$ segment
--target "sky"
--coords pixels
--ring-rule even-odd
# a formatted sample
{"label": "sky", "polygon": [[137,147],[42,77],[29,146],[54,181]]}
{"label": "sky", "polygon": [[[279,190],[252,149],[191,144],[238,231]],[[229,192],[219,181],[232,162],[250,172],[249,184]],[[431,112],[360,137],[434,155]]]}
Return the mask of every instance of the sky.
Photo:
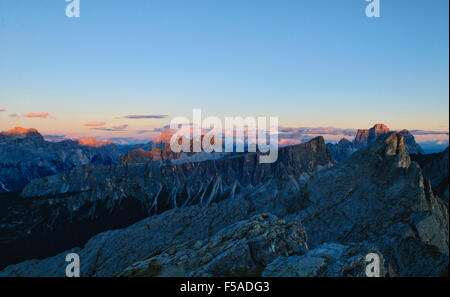
{"label": "sky", "polygon": [[365,14],[366,2],[362,0],[179,0],[88,0],[80,0],[80,18],[68,18],[65,13],[67,3],[63,0],[0,0],[0,130],[7,130],[15,126],[32,127],[47,134],[83,137],[118,138],[122,137],[153,138],[157,128],[167,125],[173,117],[182,116],[192,118],[192,109],[200,108],[204,116],[277,116],[282,127],[308,127],[367,128],[381,122],[394,129],[449,131],[449,0],[380,0],[381,18],[368,18]]}

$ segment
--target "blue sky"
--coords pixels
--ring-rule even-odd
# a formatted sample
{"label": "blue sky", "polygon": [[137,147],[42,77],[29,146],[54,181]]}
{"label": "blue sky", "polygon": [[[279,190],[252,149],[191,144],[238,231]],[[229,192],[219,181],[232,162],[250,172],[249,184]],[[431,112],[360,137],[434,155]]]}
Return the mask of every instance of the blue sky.
{"label": "blue sky", "polygon": [[[381,0],[381,19],[370,19],[365,16],[365,0],[270,0],[187,0],[181,1],[125,0],[81,0],[81,19],[70,19],[65,16],[65,0],[0,0],[0,111],[0,131],[16,125],[39,128],[45,132],[87,135],[110,135],[110,131],[93,130],[83,124],[90,122],[102,122],[106,128],[127,126],[127,137],[140,130],[157,128],[167,124],[175,116],[192,116],[192,108],[201,108],[205,115],[228,116],[278,116],[282,126],[333,126],[343,128],[367,128],[380,121],[395,129],[422,129],[448,131],[449,121],[449,0]],[[125,115],[168,115],[162,119],[126,119]],[[23,116],[30,113],[49,114],[45,119]]]}

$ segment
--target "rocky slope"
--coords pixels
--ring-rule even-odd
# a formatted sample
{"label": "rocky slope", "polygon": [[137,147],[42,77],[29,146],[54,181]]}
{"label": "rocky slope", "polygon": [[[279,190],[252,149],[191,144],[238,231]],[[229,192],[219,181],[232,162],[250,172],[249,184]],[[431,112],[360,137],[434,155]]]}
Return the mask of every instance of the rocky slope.
{"label": "rocky slope", "polygon": [[[272,164],[259,164],[257,154],[234,154],[219,160],[210,160],[202,162],[187,162],[180,164],[170,164],[154,163],[101,166],[85,165],[77,167],[70,172],[35,180],[24,188],[19,199],[15,197],[11,198],[9,206],[3,208],[4,214],[0,219],[0,248],[7,252],[0,256],[1,264],[9,264],[32,257],[45,257],[82,243],[98,232],[127,226],[149,215],[159,214],[173,208],[180,208],[197,204],[204,206],[220,201],[261,192],[265,195],[279,193],[281,201],[297,192],[300,184],[308,179],[310,175],[324,168],[332,166],[334,162],[326,147],[324,141],[321,137],[304,144],[280,149],[278,161]],[[27,248],[33,246],[32,251]]]}
{"label": "rocky slope", "polygon": [[402,135],[395,132],[378,137],[376,142],[364,149],[359,150],[343,163],[327,171],[318,173],[309,182],[299,202],[299,217],[307,231],[310,246],[314,247],[328,241],[343,243],[352,242],[367,242],[375,245],[398,274],[403,276],[416,275],[436,275],[448,269],[448,207],[433,195],[429,181],[423,178],[422,171],[419,165],[410,159]]}
{"label": "rocky slope", "polygon": [[[216,163],[228,162],[236,170],[246,169],[239,167],[249,161],[245,168],[254,168],[247,174],[242,172],[238,180],[247,181],[250,191],[245,191],[243,186],[227,199],[215,199],[171,209],[143,220],[124,229],[100,233],[89,240],[84,247],[70,250],[79,254],[82,262],[81,271],[82,276],[193,275],[211,275],[218,276],[241,275],[290,276],[364,276],[364,257],[369,252],[377,252],[382,258],[382,275],[419,276],[436,276],[448,270],[448,207],[433,195],[430,184],[423,176],[419,165],[410,159],[402,135],[395,132],[380,137],[367,147],[359,150],[347,160],[334,167],[324,168],[330,161],[328,153],[317,149],[324,146],[323,140],[316,140],[306,146],[291,147],[280,153],[281,159],[277,164],[258,170],[249,156],[241,157],[240,165],[236,161],[224,160]],[[43,276],[64,275],[66,251],[50,258],[28,261],[7,267],[0,275]],[[229,173],[210,180],[224,180]],[[223,166],[209,162],[208,168]],[[34,185],[37,192],[42,191],[41,185]],[[264,182],[252,183],[256,177]]]}
{"label": "rocky slope", "polygon": [[412,160],[420,164],[424,177],[430,181],[434,194],[444,199],[448,205],[449,199],[449,147],[444,152],[426,155],[411,155]]}
{"label": "rocky slope", "polygon": [[219,231],[205,241],[193,240],[176,245],[155,256],[140,262],[135,263],[121,272],[119,276],[221,276],[260,275],[262,270],[278,256],[292,255],[295,250],[302,251],[307,250],[306,234],[299,221],[287,223],[270,214],[262,214],[234,224]]}

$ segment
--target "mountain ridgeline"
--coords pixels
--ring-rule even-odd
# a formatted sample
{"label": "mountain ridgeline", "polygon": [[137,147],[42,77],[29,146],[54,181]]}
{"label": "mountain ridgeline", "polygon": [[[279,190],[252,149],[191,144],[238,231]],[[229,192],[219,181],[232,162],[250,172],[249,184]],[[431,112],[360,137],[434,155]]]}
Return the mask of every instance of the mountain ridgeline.
{"label": "mountain ridgeline", "polygon": [[[436,276],[448,274],[449,251],[448,196],[448,149],[440,154],[423,155],[408,131],[391,132],[383,125],[377,125],[371,129],[358,131],[355,141],[342,140],[336,145],[326,145],[322,136],[305,143],[280,148],[277,161],[272,164],[259,164],[259,153],[174,154],[167,145],[168,135],[162,135],[156,144],[124,149],[114,145],[89,140],[67,144],[69,153],[75,151],[86,155],[85,164],[62,166],[57,174],[40,173],[24,182],[23,189],[0,193],[0,276],[65,276],[65,255],[70,252],[78,253],[83,262],[81,276],[365,276],[365,256],[372,252],[379,254],[382,260],[380,269],[382,276]],[[52,144],[43,140],[39,133],[27,130],[1,134],[0,150],[8,155],[9,169],[23,161],[11,152],[14,147],[31,154],[22,173],[43,163],[36,162],[42,147],[58,152],[64,143]],[[43,153],[45,166],[59,164],[65,155],[51,158]]]}
{"label": "mountain ridgeline", "polygon": [[[363,148],[372,143],[376,140],[379,136],[384,135],[390,132],[389,128],[383,124],[375,124],[372,128],[368,129],[359,129],[353,141],[349,141],[348,139],[344,138],[335,144],[331,143],[328,144],[328,147],[335,160],[340,161],[338,162],[345,160],[357,150]],[[407,149],[410,154],[424,154],[423,150],[416,142],[413,135],[407,130],[405,129],[399,132],[404,136],[404,141]]]}
{"label": "mountain ridgeline", "polygon": [[258,191],[285,191],[290,188],[283,185],[289,182],[294,185],[294,191],[298,188],[298,184],[306,180],[316,171],[333,166],[334,162],[327,149],[323,138],[319,137],[307,143],[280,149],[277,163],[269,164],[258,163],[258,154],[234,154],[219,160],[209,160],[202,162],[187,162],[182,164],[144,163],[123,163],[119,165],[85,165],[77,167],[70,172],[34,180],[24,188],[19,197],[10,198],[10,205],[2,210],[0,234],[0,247],[4,252],[0,259],[0,264],[5,265],[35,257],[45,257],[83,243],[98,232],[130,225],[150,215],[156,215],[173,208],[181,208],[198,204],[206,206],[225,199],[232,199],[237,196],[246,196]]}
{"label": "mountain ridgeline", "polygon": [[[336,165],[321,136],[307,143],[280,149],[278,162],[271,164],[258,164],[256,154],[233,155],[219,160],[155,166],[155,163],[102,166],[83,165],[72,172],[32,181],[17,198],[23,205],[11,205],[10,215],[3,218],[1,238],[16,239],[1,246],[10,256],[16,254],[20,245],[39,246],[50,255],[40,254],[41,260],[30,260],[6,267],[0,274],[4,276],[63,276],[66,253],[77,252],[83,260],[81,276],[364,276],[365,256],[372,251],[381,256],[380,272],[384,276],[437,276],[448,273],[448,204],[432,190],[432,183],[426,178],[419,164],[410,159],[403,134],[392,132],[379,136],[365,147],[358,150],[343,162]],[[64,231],[55,236],[55,228],[63,226],[70,231],[65,240],[84,233],[86,229],[73,229],[81,221],[85,226],[103,223],[106,231],[93,236],[85,234],[84,241],[77,244],[66,242],[50,253],[44,242],[32,241],[31,234],[38,234],[33,240],[53,238],[53,245],[64,238]],[[133,217],[136,222],[112,231],[117,219]],[[21,260],[4,257],[3,266]],[[29,253],[22,259],[38,257]]]}

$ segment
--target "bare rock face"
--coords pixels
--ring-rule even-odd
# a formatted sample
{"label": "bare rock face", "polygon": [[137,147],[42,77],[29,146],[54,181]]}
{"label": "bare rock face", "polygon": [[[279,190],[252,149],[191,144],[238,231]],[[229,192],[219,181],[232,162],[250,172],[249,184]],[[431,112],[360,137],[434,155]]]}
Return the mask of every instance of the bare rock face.
{"label": "bare rock face", "polygon": [[[301,186],[313,173],[335,165],[322,137],[300,145],[280,149],[278,161],[272,164],[260,164],[257,153],[245,154],[233,154],[229,157],[218,160],[209,160],[202,162],[188,162],[180,164],[165,164],[154,162],[143,164],[129,164],[121,166],[102,166],[86,165],[77,167],[71,172],[35,180],[24,188],[18,201],[4,208],[5,215],[0,218],[0,236],[6,240],[0,241],[0,246],[3,250],[20,251],[19,255],[24,255],[19,260],[24,260],[30,257],[45,257],[83,243],[95,234],[110,229],[128,226],[150,215],[160,214],[170,209],[198,205],[207,206],[220,201],[260,193],[274,199],[278,195],[277,200],[288,203],[284,200],[295,196]],[[254,207],[259,209],[272,208],[271,212],[276,212],[278,207],[282,213],[282,204],[271,205],[265,201]],[[2,264],[10,264],[19,261],[9,256],[0,257]],[[54,238],[53,242],[43,240],[44,236]],[[35,246],[31,251],[28,246]]]}
{"label": "bare rock face", "polygon": [[299,204],[299,216],[308,234],[310,247],[314,248],[325,242],[337,242],[345,244],[349,242],[368,242],[378,248],[399,275],[438,275],[447,269],[448,261],[448,208],[432,194],[430,183],[423,178],[420,166],[411,160],[408,154],[401,134],[394,132],[378,138],[376,142],[364,149],[359,150],[343,163],[329,170],[317,173],[309,182]]}
{"label": "bare rock face", "polygon": [[353,153],[357,150],[353,142],[351,142],[345,138],[342,138],[337,144],[329,143],[327,145],[328,148],[333,157],[336,161],[341,162],[345,160],[350,157],[352,153]]}
{"label": "bare rock face", "polygon": [[120,165],[133,164],[131,163],[138,164],[143,164],[155,161],[159,161],[161,158],[161,150],[157,148],[153,148],[152,151],[146,151],[140,148],[139,149],[131,151],[126,154],[121,156],[119,160]]}
{"label": "bare rock face", "polygon": [[386,268],[384,259],[380,252],[375,248],[364,244],[357,244],[353,243],[345,245],[337,243],[324,243],[318,247],[303,254],[296,254],[289,256],[281,256],[276,259],[265,267],[262,276],[267,277],[366,277],[366,268],[367,264],[366,259],[367,255],[373,253],[377,254],[380,260],[380,267],[379,276],[384,277],[397,276],[391,267]]}
{"label": "bare rock face", "polygon": [[180,153],[176,153],[172,152],[169,144],[165,144],[163,149],[155,148],[153,147],[151,151],[147,151],[140,148],[127,153],[121,156],[120,155],[119,164],[123,166],[130,164],[144,164],[154,162],[162,163],[180,158],[182,154]]}
{"label": "bare rock face", "polygon": [[[372,143],[379,137],[388,133],[389,133],[389,128],[382,124],[376,124],[370,129],[362,129],[358,130],[355,139],[351,142],[344,138],[337,143],[336,144],[330,143],[327,145],[334,159],[339,162],[345,161],[348,158],[357,150],[363,148]],[[404,141],[407,150],[409,154],[423,154],[424,152],[421,147],[417,144],[413,135],[409,133],[406,129],[398,132],[404,136]]]}
{"label": "bare rock face", "polygon": [[412,160],[420,164],[424,177],[430,181],[433,191],[433,193],[443,199],[448,205],[449,199],[449,147],[444,152],[426,155],[416,154],[418,155],[411,155]]}
{"label": "bare rock face", "polygon": [[409,154],[424,154],[424,152],[422,148],[417,144],[414,137],[408,130],[405,129],[399,132],[399,133],[403,135],[405,144],[407,148]]}
{"label": "bare rock face", "polygon": [[211,237],[204,240],[195,240],[172,246],[163,252],[153,257],[133,264],[120,273],[120,276],[259,276],[266,265],[281,255],[285,256],[292,255],[296,249],[302,251],[307,249],[305,232],[300,222],[296,221],[288,223],[268,214],[262,214],[234,224],[221,230]]}
{"label": "bare rock face", "polygon": [[361,129],[357,131],[357,134],[354,141],[356,148],[361,148],[366,146],[374,142],[378,136],[385,134],[389,132],[389,128],[383,124],[376,124],[371,128],[367,130],[365,129]]}

